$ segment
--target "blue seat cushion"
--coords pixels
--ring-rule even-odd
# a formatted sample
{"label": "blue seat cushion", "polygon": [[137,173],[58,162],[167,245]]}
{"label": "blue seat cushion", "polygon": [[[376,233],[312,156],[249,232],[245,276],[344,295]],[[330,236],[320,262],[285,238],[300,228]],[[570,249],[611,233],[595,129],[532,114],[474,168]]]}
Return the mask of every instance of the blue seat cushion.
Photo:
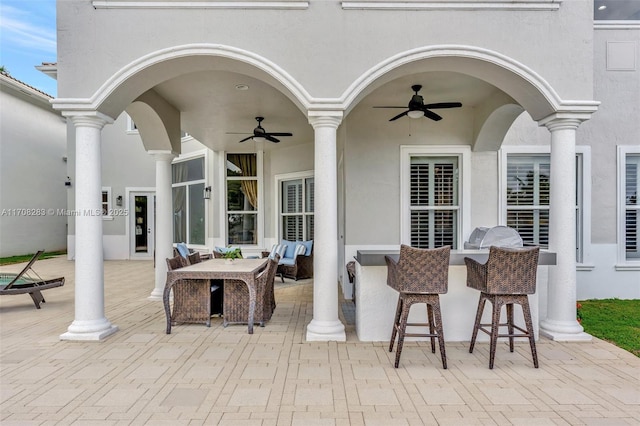
{"label": "blue seat cushion", "polygon": [[295,260],[294,258],[290,258],[284,257],[286,258],[282,258],[279,262],[280,265],[292,266],[295,264]]}

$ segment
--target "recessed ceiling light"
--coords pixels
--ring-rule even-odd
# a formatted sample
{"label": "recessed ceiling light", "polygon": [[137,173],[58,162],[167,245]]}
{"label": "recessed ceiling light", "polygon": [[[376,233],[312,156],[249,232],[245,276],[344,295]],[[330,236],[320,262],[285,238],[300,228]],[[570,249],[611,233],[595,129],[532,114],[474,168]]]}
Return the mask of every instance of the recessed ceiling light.
{"label": "recessed ceiling light", "polygon": [[608,7],[606,5],[602,5],[598,7],[598,10],[604,10]]}
{"label": "recessed ceiling light", "polygon": [[249,86],[245,84],[237,84],[235,87],[235,89],[243,91],[245,91],[249,89]]}

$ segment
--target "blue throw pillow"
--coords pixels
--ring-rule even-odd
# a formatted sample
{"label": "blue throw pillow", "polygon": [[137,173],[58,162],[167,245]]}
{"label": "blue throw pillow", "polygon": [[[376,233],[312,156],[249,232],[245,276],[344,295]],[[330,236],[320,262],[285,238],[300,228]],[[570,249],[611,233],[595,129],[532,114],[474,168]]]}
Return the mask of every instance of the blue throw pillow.
{"label": "blue throw pillow", "polygon": [[189,254],[189,250],[185,243],[178,243],[177,246],[177,250],[182,257],[187,258]]}
{"label": "blue throw pillow", "polygon": [[299,255],[304,255],[306,251],[306,247],[303,244],[299,243],[301,244],[296,244],[294,254],[294,258],[298,256]]}
{"label": "blue throw pillow", "polygon": [[284,256],[284,258],[289,258],[293,259],[294,258],[295,248],[296,243],[292,241],[284,240],[282,240],[281,243],[282,245],[286,245],[286,250]]}
{"label": "blue throw pillow", "polygon": [[311,255],[313,243],[313,240],[310,240],[306,241],[302,241],[298,243],[304,245],[306,249],[305,256],[307,256]]}

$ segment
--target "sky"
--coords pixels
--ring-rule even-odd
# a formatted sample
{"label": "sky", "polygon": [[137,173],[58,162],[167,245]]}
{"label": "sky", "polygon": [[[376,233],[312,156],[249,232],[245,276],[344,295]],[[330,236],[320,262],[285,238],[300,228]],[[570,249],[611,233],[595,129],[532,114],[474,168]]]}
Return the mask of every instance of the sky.
{"label": "sky", "polygon": [[0,0],[0,65],[4,66],[11,76],[50,95],[55,97],[57,93],[57,81],[34,68],[44,62],[57,62],[56,33],[56,0]]}

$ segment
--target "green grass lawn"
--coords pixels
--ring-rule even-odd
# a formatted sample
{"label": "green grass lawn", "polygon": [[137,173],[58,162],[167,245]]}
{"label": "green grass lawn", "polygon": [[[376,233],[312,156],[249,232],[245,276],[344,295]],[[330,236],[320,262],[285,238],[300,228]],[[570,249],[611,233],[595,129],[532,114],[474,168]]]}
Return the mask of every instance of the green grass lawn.
{"label": "green grass lawn", "polygon": [[[32,258],[35,253],[30,253],[32,254],[28,254],[8,257],[4,257],[0,258],[0,265],[7,265],[17,263],[27,262]],[[46,252],[41,255],[39,259],[45,259],[57,256],[66,254],[66,251],[57,251],[53,252]]]}
{"label": "green grass lawn", "polygon": [[619,347],[624,349],[639,357],[640,357],[640,300],[602,299],[604,300],[587,300],[578,302],[581,306],[578,310],[578,317],[582,319],[581,323],[586,333],[601,339],[612,343]]}

